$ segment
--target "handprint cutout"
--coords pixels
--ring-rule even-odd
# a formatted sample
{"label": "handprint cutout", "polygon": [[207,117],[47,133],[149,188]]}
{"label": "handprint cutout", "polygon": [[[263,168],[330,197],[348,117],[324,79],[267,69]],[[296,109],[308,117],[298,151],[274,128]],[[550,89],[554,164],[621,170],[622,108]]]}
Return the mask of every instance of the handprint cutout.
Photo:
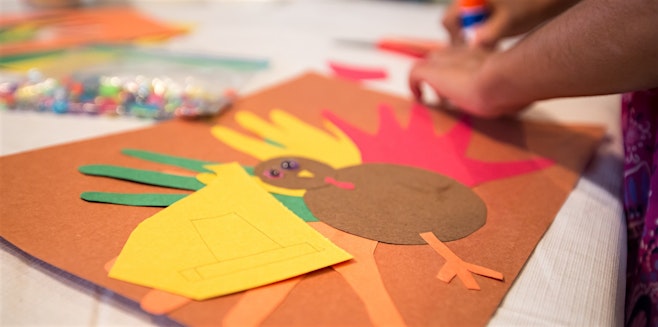
{"label": "handprint cutout", "polygon": [[324,130],[317,128],[302,121],[284,111],[275,109],[270,112],[271,123],[264,120],[249,112],[240,112],[235,116],[238,123],[250,131],[259,135],[261,139],[248,136],[222,126],[215,126],[212,130],[213,135],[231,147],[238,149],[262,161],[276,157],[293,156],[301,156],[321,162],[335,168],[339,168],[361,163],[361,158],[359,150],[350,138],[333,124],[325,120]]}
{"label": "handprint cutout", "polygon": [[[329,112],[325,113],[325,126],[333,133],[338,125],[342,141],[345,133],[356,145],[363,161],[355,165],[333,167],[318,159],[317,151],[312,158],[305,155],[306,148],[299,146],[300,141],[287,135],[301,135],[294,128],[308,128],[300,124],[288,129],[279,122],[290,120],[284,112],[274,111],[271,124],[252,114],[238,113],[236,118],[246,130],[266,138],[273,135],[272,131],[279,131],[277,142],[288,156],[281,157],[279,153],[270,153],[274,158],[259,154],[257,158],[265,161],[256,167],[255,175],[276,188],[294,190],[298,194],[303,193],[305,204],[319,220],[347,233],[375,241],[396,244],[424,244],[432,238],[431,245],[466,237],[484,225],[486,220],[486,207],[480,198],[467,187],[484,182],[539,170],[552,164],[549,160],[541,159],[499,163],[490,163],[468,158],[466,154],[472,131],[463,119],[444,135],[436,135],[427,109],[417,104],[412,109],[410,122],[407,128],[402,128],[393,116],[390,108],[383,106],[379,108],[380,128],[376,134],[370,135],[334,116]],[[463,262],[455,254],[443,255],[448,248],[441,246],[431,246],[448,261],[439,275],[442,280],[449,281],[457,275],[469,290],[480,288],[468,271],[502,280],[502,275],[487,269]],[[259,140],[242,135],[223,127],[214,127],[213,134],[221,141],[237,149],[253,155],[251,149],[243,146],[256,144]],[[324,161],[332,160],[336,153],[324,153]],[[284,143],[292,139],[296,142]]]}
{"label": "handprint cutout", "polygon": [[[404,324],[380,277],[373,255],[378,242],[397,244],[428,244],[447,261],[436,277],[448,283],[457,276],[468,289],[480,289],[471,273],[502,280],[503,276],[498,272],[463,261],[443,243],[466,237],[486,224],[486,205],[470,188],[481,183],[531,172],[550,166],[552,162],[542,158],[513,162],[491,163],[469,158],[466,154],[472,132],[467,120],[460,120],[446,133],[437,136],[426,108],[417,105],[412,108],[410,121],[406,128],[399,125],[388,106],[379,108],[380,128],[375,134],[369,134],[343,121],[329,112],[325,113],[323,129],[307,124],[282,110],[272,110],[268,121],[248,112],[238,112],[235,118],[250,135],[221,126],[213,127],[212,134],[220,141],[262,161],[255,168],[245,168],[263,187],[312,226],[354,256],[356,260],[334,266],[362,299],[373,322],[377,325],[392,323]],[[191,167],[199,173],[194,180],[208,185],[217,177],[210,169],[211,163],[139,151],[126,153],[162,163]],[[297,282],[292,279],[286,283],[249,290],[242,300],[248,302],[262,293],[282,300]],[[113,201],[114,196],[107,193],[84,193],[83,198],[93,201],[143,205],[149,202]],[[243,321],[234,318],[243,316],[248,304],[239,304],[226,318],[224,323]],[[269,304],[273,309],[279,302],[273,301]],[[166,205],[167,200],[162,200],[159,205]]]}

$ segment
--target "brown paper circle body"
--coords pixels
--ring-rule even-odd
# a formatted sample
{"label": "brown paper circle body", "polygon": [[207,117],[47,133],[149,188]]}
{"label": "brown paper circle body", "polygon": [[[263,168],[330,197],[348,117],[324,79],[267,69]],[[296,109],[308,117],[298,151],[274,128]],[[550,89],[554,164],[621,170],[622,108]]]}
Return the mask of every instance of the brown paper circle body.
{"label": "brown paper circle body", "polygon": [[441,241],[452,241],[469,235],[484,225],[486,221],[486,207],[483,201],[469,188],[448,177],[422,169],[405,166],[385,164],[366,164],[337,170],[336,179],[341,182],[349,182],[355,185],[354,189],[344,189],[332,185],[307,191],[304,197],[305,202],[309,209],[317,218],[333,227],[352,234],[377,241],[394,244],[426,244],[418,233],[433,232]]}

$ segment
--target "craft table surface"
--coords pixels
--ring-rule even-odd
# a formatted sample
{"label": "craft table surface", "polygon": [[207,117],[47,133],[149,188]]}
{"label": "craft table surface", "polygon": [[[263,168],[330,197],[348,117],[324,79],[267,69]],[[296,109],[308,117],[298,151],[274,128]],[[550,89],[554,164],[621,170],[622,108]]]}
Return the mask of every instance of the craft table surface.
{"label": "craft table surface", "polygon": [[[247,1],[172,1],[159,2],[143,1],[133,4],[148,14],[166,21],[192,24],[194,30],[188,35],[176,38],[164,45],[170,49],[270,59],[271,68],[249,80],[239,91],[245,95],[310,70],[330,75],[329,60],[357,65],[386,68],[389,79],[366,83],[367,87],[410,98],[406,77],[413,60],[402,56],[369,49],[350,47],[336,43],[337,39],[375,40],[383,36],[412,36],[447,40],[447,34],[438,26],[444,5],[401,1],[331,0]],[[619,128],[619,96],[607,96],[554,100],[537,103],[523,115],[523,119],[538,119],[559,122],[592,123],[605,125],[608,129],[607,137],[529,260],[491,321],[489,326],[538,325],[601,326],[620,325],[623,319],[624,283],[626,255],[625,225],[619,198],[621,167],[621,144]],[[130,326],[158,324],[156,320],[113,297],[108,292],[72,279],[66,274],[38,263],[5,244],[0,252],[0,326]],[[0,111],[0,154],[6,155],[148,126],[153,123],[142,120],[123,118],[90,117],[14,111]],[[0,0],[0,12],[26,11],[25,4],[17,0]]]}

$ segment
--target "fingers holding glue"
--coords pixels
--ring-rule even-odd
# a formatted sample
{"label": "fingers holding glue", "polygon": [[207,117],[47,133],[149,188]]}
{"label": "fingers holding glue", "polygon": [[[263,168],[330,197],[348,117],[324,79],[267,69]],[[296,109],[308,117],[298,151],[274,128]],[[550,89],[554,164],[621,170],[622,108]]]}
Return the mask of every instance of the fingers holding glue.
{"label": "fingers holding glue", "polygon": [[464,44],[464,39],[462,33],[462,27],[460,13],[460,7],[458,1],[453,1],[446,9],[444,14],[442,18],[442,24],[445,29],[448,33],[450,37],[451,42],[453,46],[460,46]]}
{"label": "fingers holding glue", "polygon": [[464,26],[464,13],[463,0],[455,0],[446,10],[442,23],[444,27],[449,34],[451,39],[451,43],[455,46],[467,45],[474,47],[494,48],[500,40],[506,37],[513,36],[524,32],[515,26],[517,19],[513,16],[510,1],[502,0],[491,0],[486,2],[484,9],[488,15],[486,20],[472,26]]}
{"label": "fingers holding glue", "polygon": [[453,45],[467,44],[471,46],[490,48],[494,48],[501,39],[516,36],[526,33],[575,4],[579,0],[557,0],[535,1],[501,0],[489,0],[483,5],[487,14],[486,20],[472,27],[471,38],[466,38],[464,34],[464,5],[475,1],[469,0],[454,0],[452,4],[447,8],[442,21],[451,38]]}
{"label": "fingers holding glue", "polygon": [[509,21],[507,11],[498,9],[496,1],[489,2],[468,0],[456,0],[446,10],[442,23],[449,35],[453,46],[459,46],[466,45],[474,47],[494,48],[500,39],[507,36],[506,27]]}
{"label": "fingers holding glue", "polygon": [[[485,5],[483,0],[477,7],[464,7],[470,1],[460,0],[455,0],[446,10],[442,20],[442,24],[450,36],[451,42],[453,46],[461,46],[465,45],[479,47],[486,47],[493,48],[499,39],[502,38],[502,28],[505,19],[499,15],[492,15],[491,10],[494,8],[489,5]],[[472,20],[479,15],[481,15],[477,21]],[[489,20],[484,20],[484,17],[491,16]]]}
{"label": "fingers holding glue", "polygon": [[500,40],[509,35],[506,32],[508,21],[504,14],[503,14],[493,16],[481,25],[474,28],[473,31],[473,38],[469,41],[471,46],[494,49]]}

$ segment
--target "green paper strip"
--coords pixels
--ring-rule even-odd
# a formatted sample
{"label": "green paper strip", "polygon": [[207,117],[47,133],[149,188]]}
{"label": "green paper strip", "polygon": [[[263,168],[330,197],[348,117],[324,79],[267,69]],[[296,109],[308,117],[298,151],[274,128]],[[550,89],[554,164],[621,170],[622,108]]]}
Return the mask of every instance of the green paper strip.
{"label": "green paper strip", "polygon": [[189,195],[186,194],[130,194],[120,193],[98,192],[83,192],[80,197],[87,201],[94,202],[116,204],[132,206],[166,207]]}
{"label": "green paper strip", "polygon": [[204,161],[174,156],[152,152],[134,149],[123,149],[121,152],[126,155],[148,161],[179,167],[198,172],[212,172],[203,166],[215,164],[214,162]]}
{"label": "green paper strip", "polygon": [[[219,163],[214,162],[197,160],[174,156],[153,152],[134,149],[123,149],[122,153],[126,155],[144,160],[178,167],[199,172],[212,172],[204,167],[207,165],[214,165]],[[249,174],[254,176],[254,168],[250,166],[242,166],[245,171]]]}
{"label": "green paper strip", "polygon": [[255,175],[255,171],[254,167],[248,166],[242,166],[242,167],[249,175],[253,176]]}
{"label": "green paper strip", "polygon": [[78,168],[81,173],[94,176],[101,176],[114,178],[152,185],[189,190],[198,190],[206,186],[193,177],[168,174],[153,171],[136,169],[109,165],[89,165]]}
{"label": "green paper strip", "polygon": [[312,222],[319,221],[311,212],[306,205],[302,197],[295,196],[291,196],[279,194],[271,193],[274,197],[294,213],[301,218],[306,222]]}

